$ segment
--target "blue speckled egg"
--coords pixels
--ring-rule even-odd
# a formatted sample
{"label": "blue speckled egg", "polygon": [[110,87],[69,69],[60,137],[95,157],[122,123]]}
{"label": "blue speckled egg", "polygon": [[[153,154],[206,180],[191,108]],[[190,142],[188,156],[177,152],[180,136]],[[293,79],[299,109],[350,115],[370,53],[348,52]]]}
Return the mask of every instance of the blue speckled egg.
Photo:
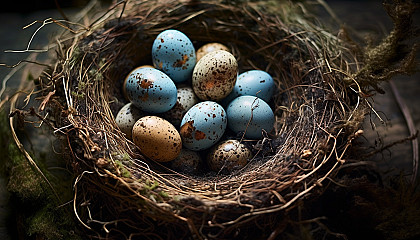
{"label": "blue speckled egg", "polygon": [[260,70],[251,70],[240,74],[238,77],[234,87],[231,93],[225,98],[221,102],[222,106],[227,106],[232,100],[239,96],[249,95],[252,96],[256,96],[260,98],[266,102],[270,101],[272,97],[276,87],[273,79],[270,74],[264,71]]}
{"label": "blue speckled egg", "polygon": [[273,111],[267,103],[261,99],[257,97],[253,96],[239,96],[232,101],[227,108],[228,128],[237,133],[241,132],[245,132],[245,138],[252,139],[258,139],[262,138],[262,131],[271,132],[273,129],[275,120]]}
{"label": "blue speckled egg", "polygon": [[215,102],[211,101],[204,101],[197,104],[190,108],[184,116],[181,122],[180,130],[180,134],[183,142],[183,146],[191,150],[201,150],[209,148],[215,144],[222,136],[226,130],[227,122],[226,113],[222,106]]}
{"label": "blue speckled egg", "polygon": [[123,89],[123,94],[126,100],[129,101],[130,101],[127,94],[126,87],[127,84],[126,84],[129,78],[130,74],[138,69],[143,68],[154,68],[154,66],[150,65],[144,65],[137,67],[130,72],[126,77],[124,81],[122,91]]}
{"label": "blue speckled egg", "polygon": [[139,68],[134,71],[132,71],[128,77],[126,84],[126,88],[127,96],[132,103],[141,110],[151,113],[162,113],[171,109],[175,104],[177,100],[177,89],[174,83],[166,74],[159,70],[152,68]]}
{"label": "blue speckled egg", "polygon": [[183,33],[177,30],[170,29],[162,32],[155,38],[152,48],[152,57],[153,65],[158,69],[166,73],[174,82],[178,83],[183,82],[191,78],[192,72],[196,63],[196,54],[195,49],[190,39]]}

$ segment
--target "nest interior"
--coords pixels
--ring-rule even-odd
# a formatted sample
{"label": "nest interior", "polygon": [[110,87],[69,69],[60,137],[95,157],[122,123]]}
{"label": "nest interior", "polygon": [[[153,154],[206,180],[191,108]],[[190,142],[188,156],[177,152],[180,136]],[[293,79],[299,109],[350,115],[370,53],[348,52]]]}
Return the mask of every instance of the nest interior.
{"label": "nest interior", "polygon": [[[353,77],[360,67],[351,45],[328,31],[299,3],[260,1],[242,3],[237,1],[130,1],[118,3],[86,28],[71,25],[74,29],[58,42],[56,65],[41,76],[39,86],[43,91],[50,113],[49,120],[54,126],[54,133],[61,137],[68,153],[67,158],[77,176],[75,183],[74,211],[81,224],[96,238],[197,238],[268,237],[274,232],[283,230],[287,224],[287,214],[302,200],[319,196],[340,167],[346,163],[346,154],[354,139],[360,135],[360,125],[367,110],[366,102],[360,96],[364,89]],[[236,58],[241,72],[253,69],[265,70],[272,75],[277,87],[274,99],[270,104],[274,110],[276,118],[275,132],[258,141],[245,141],[256,155],[245,167],[230,174],[220,173],[208,173],[188,175],[173,171],[144,157],[135,146],[118,128],[114,119],[115,114],[126,102],[122,93],[122,85],[125,77],[134,67],[151,63],[151,48],[154,38],[164,29],[178,29],[190,38],[196,48],[208,42],[220,42],[229,47]]]}

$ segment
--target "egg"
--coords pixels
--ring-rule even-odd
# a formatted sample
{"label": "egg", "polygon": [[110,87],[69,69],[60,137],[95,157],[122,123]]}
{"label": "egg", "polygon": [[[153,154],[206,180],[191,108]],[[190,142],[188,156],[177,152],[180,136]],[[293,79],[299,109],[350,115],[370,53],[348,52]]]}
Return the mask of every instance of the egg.
{"label": "egg", "polygon": [[193,70],[192,81],[193,89],[197,96],[202,100],[218,101],[226,97],[232,90],[235,84],[238,73],[238,65],[234,56],[229,52],[222,50],[216,50],[205,55],[199,60]]}
{"label": "egg", "polygon": [[179,155],[182,148],[182,141],[178,131],[176,129],[171,123],[164,119],[156,116],[146,116],[141,118],[134,124],[132,132],[133,141],[139,149],[142,154],[151,159],[158,162],[166,162],[170,161],[174,159]]}
{"label": "egg", "polygon": [[206,159],[210,169],[217,172],[221,171],[226,170],[230,172],[234,170],[242,168],[246,165],[248,161],[252,156],[251,152],[245,145],[241,143],[237,140],[225,140],[213,147],[208,154]]}
{"label": "egg", "polygon": [[227,108],[228,128],[237,133],[241,132],[245,132],[245,138],[254,139],[259,139],[263,137],[262,132],[265,131],[269,133],[273,130],[275,120],[273,111],[267,103],[261,99],[257,97],[253,96],[239,96],[232,101]]}
{"label": "egg", "polygon": [[197,104],[190,108],[184,116],[181,122],[180,133],[184,146],[191,150],[203,150],[209,148],[217,142],[223,135],[226,129],[227,121],[226,113],[222,106],[215,102],[209,101],[204,101]]}
{"label": "egg", "polygon": [[222,105],[226,106],[228,104],[236,97],[245,95],[256,96],[260,98],[266,102],[270,101],[276,88],[274,81],[270,74],[264,71],[260,70],[249,70],[239,75],[232,91],[226,98],[222,100]]}
{"label": "egg", "polygon": [[198,61],[205,55],[210,52],[212,52],[218,50],[224,50],[230,52],[229,48],[224,45],[220,43],[207,43],[202,46],[197,50],[196,55],[197,61]]}
{"label": "egg", "polygon": [[199,153],[185,148],[182,148],[180,153],[179,156],[172,161],[170,163],[170,167],[175,170],[180,172],[187,173],[196,173],[199,171],[200,167],[202,161]]}
{"label": "egg", "polygon": [[154,113],[162,113],[167,111],[174,107],[177,100],[177,89],[175,83],[164,73],[158,69],[150,68],[140,68],[133,71],[128,77],[126,84],[127,95],[130,101],[137,107],[145,112]]}
{"label": "egg", "polygon": [[131,103],[128,103],[122,107],[117,114],[115,118],[116,123],[117,125],[124,134],[126,134],[126,137],[130,139],[132,138],[132,129],[137,120],[144,116],[145,114]]}
{"label": "egg", "polygon": [[195,49],[190,39],[185,34],[180,31],[171,29],[161,32],[155,39],[152,46],[152,57],[153,65],[158,69],[166,73],[174,82],[178,83],[183,82],[191,78],[192,71],[196,63],[196,54]]}
{"label": "egg", "polygon": [[188,86],[183,86],[185,87],[178,87],[177,92],[177,101],[174,107],[168,111],[162,114],[162,117],[166,119],[176,126],[179,126],[183,117],[185,114],[191,107],[199,102],[199,100],[196,96],[192,88]]}
{"label": "egg", "polygon": [[143,68],[155,68],[151,65],[143,65],[138,67],[137,67],[130,72],[126,77],[124,80],[123,86],[122,91],[123,89],[123,94],[124,96],[127,101],[130,101],[127,94],[126,87],[127,82],[131,73],[132,73],[138,69]]}

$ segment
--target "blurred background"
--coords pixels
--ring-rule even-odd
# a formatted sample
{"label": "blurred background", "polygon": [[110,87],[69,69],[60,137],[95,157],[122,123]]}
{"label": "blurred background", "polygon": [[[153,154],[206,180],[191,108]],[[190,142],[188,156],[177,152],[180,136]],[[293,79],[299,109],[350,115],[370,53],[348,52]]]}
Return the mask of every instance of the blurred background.
{"label": "blurred background", "polygon": [[[62,19],[64,15],[70,18],[82,10],[91,1],[85,0],[56,0],[35,1],[31,0],[21,0],[19,1],[8,1],[7,7],[0,7],[0,63],[8,65],[15,65],[21,60],[28,57],[29,53],[12,53],[7,50],[21,50],[25,49],[33,34],[40,25],[39,23],[25,29],[24,27],[36,21],[42,21],[48,18]],[[420,129],[420,73],[410,76],[399,76],[393,79],[393,84],[385,83],[381,84],[386,94],[379,94],[373,97],[374,106],[379,115],[386,122],[382,123],[376,115],[367,116],[364,128],[364,144],[373,148],[379,148],[410,136],[405,117],[401,111],[401,106],[396,100],[395,93],[399,94],[407,105],[409,114],[415,125],[416,129]],[[379,39],[392,30],[392,22],[384,9],[381,0],[350,1],[338,0],[326,1],[339,21],[335,21],[324,11],[323,19],[336,28],[345,27],[362,39]],[[373,159],[380,172],[385,175],[401,174],[409,177],[413,170],[413,147],[411,141],[406,141],[392,147],[380,154],[376,155]],[[0,239],[7,240],[12,238],[8,230],[10,218],[4,216],[10,216],[10,208],[9,195],[5,189],[5,180],[0,176]],[[0,79],[8,79],[6,83],[7,89],[0,97],[2,101],[11,96],[17,88],[22,76],[19,72],[12,75],[13,69],[0,66]],[[61,29],[52,24],[39,30],[31,45],[31,49],[42,49],[54,39],[54,35]],[[41,61],[48,57],[47,53],[40,53],[36,58]],[[413,20],[420,24],[420,18],[418,13]],[[102,1],[104,6],[110,5],[112,0]],[[48,144],[44,144],[43,148],[50,148]]]}
{"label": "blurred background", "polygon": [[24,14],[31,13],[38,11],[49,10],[55,10],[58,4],[62,8],[81,8],[87,4],[90,0],[51,0],[37,1],[23,0],[18,1],[8,1],[7,6],[0,9],[1,13],[5,12],[12,13],[12,12],[16,13],[20,13]]}

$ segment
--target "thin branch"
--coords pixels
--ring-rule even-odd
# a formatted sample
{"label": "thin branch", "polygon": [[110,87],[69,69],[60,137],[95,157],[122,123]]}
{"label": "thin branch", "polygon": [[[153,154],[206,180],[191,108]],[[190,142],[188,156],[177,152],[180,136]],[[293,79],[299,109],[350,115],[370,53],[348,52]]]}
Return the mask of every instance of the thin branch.
{"label": "thin branch", "polygon": [[395,84],[393,79],[392,78],[389,82],[390,85],[394,96],[396,101],[402,112],[406,122],[409,132],[411,140],[412,146],[413,160],[411,181],[413,185],[415,183],[417,179],[417,175],[419,158],[419,144],[417,136],[418,136],[418,131],[415,126],[412,116],[412,115],[405,101],[400,94]]}

